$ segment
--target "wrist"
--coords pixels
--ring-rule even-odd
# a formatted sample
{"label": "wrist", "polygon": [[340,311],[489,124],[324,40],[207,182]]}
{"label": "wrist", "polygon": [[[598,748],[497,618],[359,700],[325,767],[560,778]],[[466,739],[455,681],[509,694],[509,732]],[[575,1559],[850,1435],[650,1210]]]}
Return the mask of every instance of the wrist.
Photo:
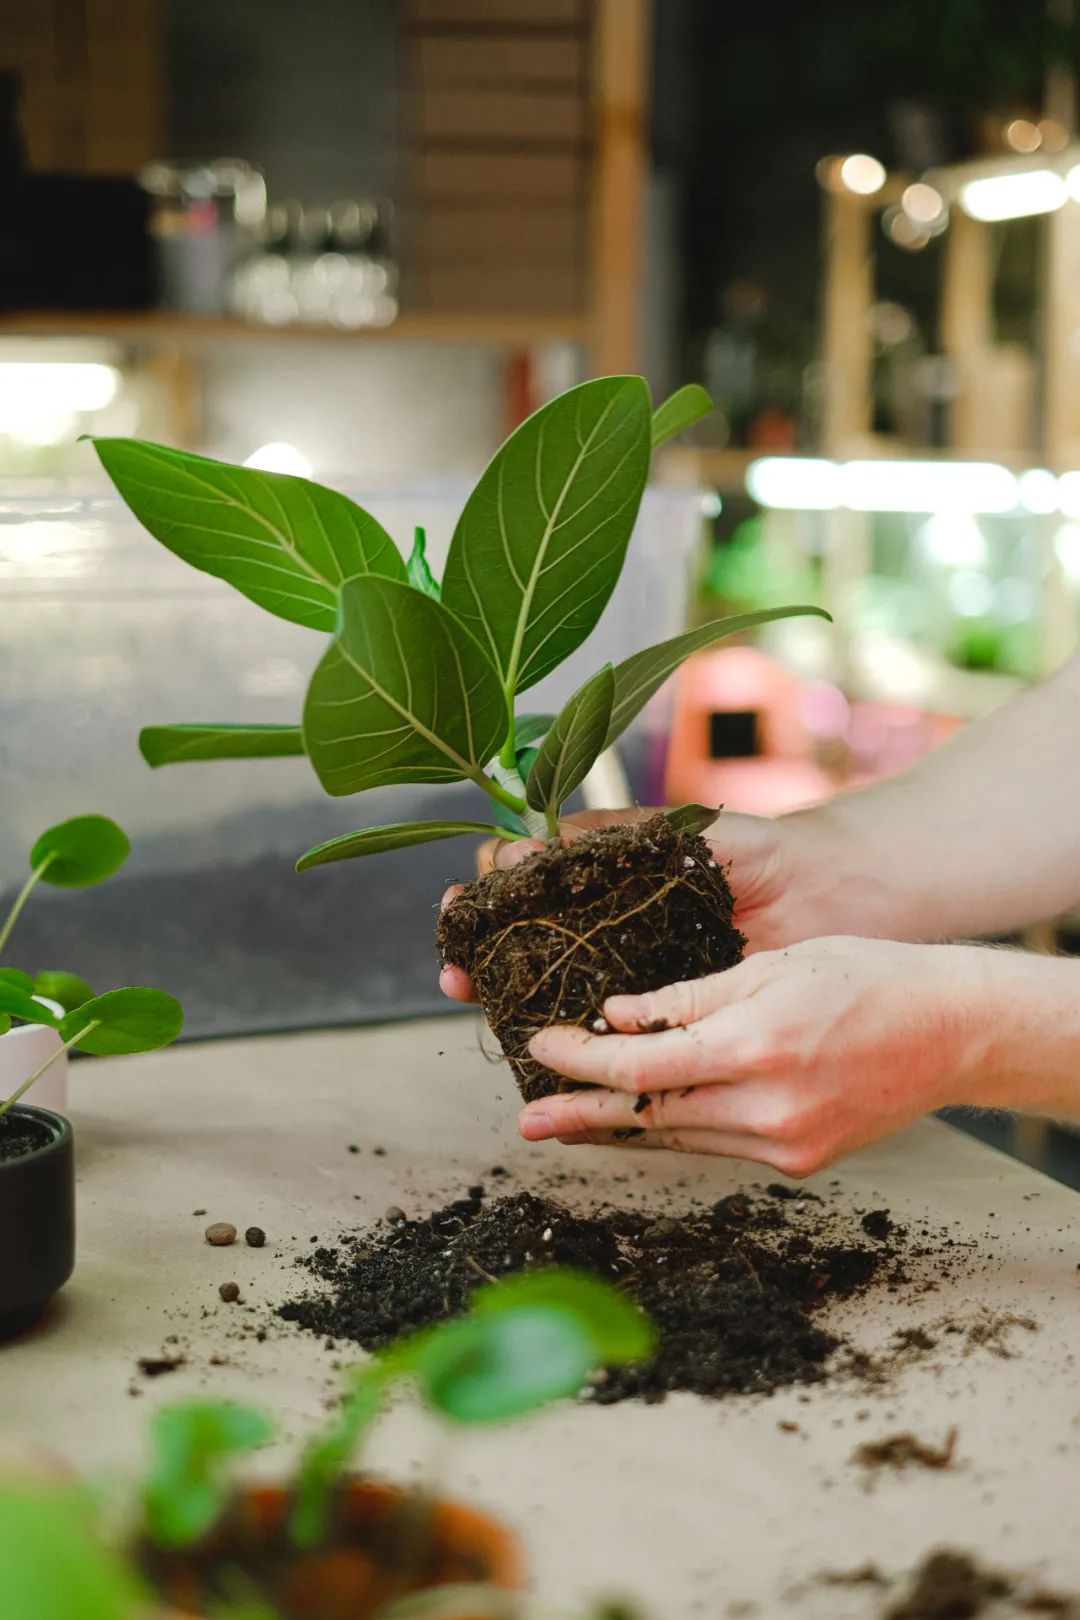
{"label": "wrist", "polygon": [[973,961],[973,969],[966,998],[965,1058],[959,1066],[952,1101],[962,1105],[1069,1115],[1080,1114],[1080,964],[1063,958],[1051,958],[1020,951],[981,947],[950,947]]}
{"label": "wrist", "polygon": [[829,934],[901,939],[912,937],[898,927],[901,906],[891,882],[888,863],[882,862],[856,820],[848,815],[841,798],[780,817],[776,824],[786,866],[791,876],[793,891],[804,914],[805,936]]}

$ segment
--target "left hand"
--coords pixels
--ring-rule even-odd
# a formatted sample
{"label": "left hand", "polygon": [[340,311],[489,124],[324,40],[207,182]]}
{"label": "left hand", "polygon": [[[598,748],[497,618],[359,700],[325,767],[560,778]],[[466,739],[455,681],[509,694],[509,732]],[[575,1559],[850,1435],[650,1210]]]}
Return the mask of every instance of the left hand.
{"label": "left hand", "polygon": [[[642,995],[610,997],[603,1013],[615,1033],[596,1035],[579,1028],[547,1028],[529,1042],[532,1057],[562,1074],[600,1089],[576,1090],[535,1101],[520,1115],[519,1131],[530,1142],[554,1137],[571,1144],[632,1140],[638,1145],[734,1156],[768,1164],[791,1177],[807,1176],[948,1103],[971,1098],[990,1020],[983,989],[987,952],[976,947],[903,944],[877,939],[830,937],[756,954],[726,972]],[[670,1027],[656,1034],[641,1031],[661,1019]]]}

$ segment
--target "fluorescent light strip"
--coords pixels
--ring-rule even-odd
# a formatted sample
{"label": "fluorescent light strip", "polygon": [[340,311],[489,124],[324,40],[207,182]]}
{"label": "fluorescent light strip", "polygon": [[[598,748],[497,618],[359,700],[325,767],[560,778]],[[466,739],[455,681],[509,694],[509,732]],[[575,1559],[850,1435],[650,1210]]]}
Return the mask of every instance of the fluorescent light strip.
{"label": "fluorescent light strip", "polygon": [[[1020,503],[1017,478],[1006,468],[996,463],[870,460],[840,463],[820,458],[775,457],[758,459],[747,468],[746,481],[748,492],[761,506],[790,510],[834,510],[840,508],[866,512],[885,511],[921,513],[950,512],[985,515],[1013,512]],[[1045,488],[1038,490],[1045,500]]]}
{"label": "fluorescent light strip", "polygon": [[1069,195],[1069,188],[1062,176],[1049,169],[1037,169],[1024,172],[983,177],[969,181],[960,189],[960,203],[965,212],[974,220],[990,223],[1054,212],[1063,206]]}

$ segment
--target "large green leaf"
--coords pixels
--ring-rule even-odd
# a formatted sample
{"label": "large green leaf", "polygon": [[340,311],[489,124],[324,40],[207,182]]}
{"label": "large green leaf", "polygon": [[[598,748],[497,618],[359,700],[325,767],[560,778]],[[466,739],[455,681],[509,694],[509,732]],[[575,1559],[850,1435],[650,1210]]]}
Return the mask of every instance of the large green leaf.
{"label": "large green leaf", "polygon": [[830,615],[816,606],[799,605],[751,612],[720,619],[688,631],[630,657],[615,667],[615,697],[605,746],[609,746],[617,739],[664,682],[685,659],[721,639],[757,625],[789,617],[811,615],[829,619]]}
{"label": "large green leaf", "polygon": [[653,414],[651,436],[654,449],[710,413],[714,407],[714,402],[705,389],[697,384],[689,384],[679,389],[660,405]]}
{"label": "large green leaf", "polygon": [[655,1346],[656,1334],[653,1325],[627,1293],[600,1278],[565,1267],[554,1267],[528,1272],[520,1272],[477,1290],[470,1299],[470,1312],[487,1316],[528,1306],[563,1311],[575,1317],[591,1337],[594,1363],[627,1364],[648,1356]]}
{"label": "large green leaf", "polygon": [[389,783],[446,782],[479,777],[485,763],[497,752],[509,725],[506,706],[495,669],[477,641],[442,605],[408,586],[369,576],[348,582],[340,592],[341,619],[337,635],[315,671],[306,698],[303,723],[305,747],[326,792],[338,797]]}
{"label": "large green leaf", "polygon": [[473,1314],[447,1323],[418,1345],[412,1367],[430,1404],[455,1422],[468,1425],[495,1423],[536,1410],[551,1401],[577,1392],[598,1360],[589,1330],[573,1314],[541,1305],[524,1305],[486,1316]]}
{"label": "large green leaf", "polygon": [[614,672],[610,664],[605,666],[572,696],[558,715],[539,748],[526,781],[526,796],[530,807],[555,814],[585,777],[605,745],[615,692]]}
{"label": "large green leaf", "polygon": [[124,862],[130,852],[130,842],[120,827],[108,817],[97,815],[83,815],[50,827],[37,840],[30,851],[29,864],[34,871],[40,868],[42,881],[62,887],[81,887],[93,885],[112,875]]}
{"label": "large green leaf", "polygon": [[36,987],[34,978],[23,971],[13,967],[2,967],[0,971],[0,983],[17,989],[28,995],[34,994]]}
{"label": "large green leaf", "polygon": [[646,384],[637,376],[597,378],[563,394],[532,415],[497,452],[467,502],[455,530],[442,583],[442,602],[473,630],[491,654],[509,694],[528,688],[565,659],[593,629],[618,579],[645,485],[650,457],[650,404]]}
{"label": "large green leaf", "polygon": [[51,1010],[19,985],[7,979],[0,979],[0,1011],[28,1022],[56,1027],[59,1021]]}
{"label": "large green leaf", "polygon": [[74,1042],[79,1050],[96,1055],[108,1056],[149,1051],[168,1045],[179,1035],[183,1022],[183,1014],[179,1003],[168,993],[149,987],[124,987],[92,998],[66,1014],[59,1027],[62,1040],[66,1043]]}
{"label": "large green leaf", "polygon": [[298,624],[326,631],[334,629],[337,591],[344,580],[369,573],[404,581],[406,568],[391,538],[374,518],[343,495],[299,477],[237,466],[134,439],[98,438],[93,441],[104,468],[134,515],[154,537],[189,564],[224,580],[266,610]]}
{"label": "large green leaf", "polygon": [[70,1012],[92,998],[94,993],[90,986],[79,975],[63,970],[51,970],[45,969],[38,972],[33,982],[34,995],[46,997],[62,1006],[65,1012]]}
{"label": "large green leaf", "polygon": [[5,1620],[144,1620],[152,1612],[153,1600],[132,1567],[99,1536],[91,1514],[86,1493],[74,1487],[6,1479],[0,1486],[0,1610]]}
{"label": "large green leaf", "polygon": [[299,726],[263,724],[180,723],[142,728],[139,737],[139,748],[146,762],[154,768],[168,764],[225,759],[247,759],[304,755],[302,731]]}
{"label": "large green leaf", "polygon": [[479,823],[427,821],[370,827],[336,837],[308,850],[295,864],[298,872],[320,865],[414,846],[425,843],[463,835],[493,836],[498,832],[496,827]]}
{"label": "large green leaf", "polygon": [[515,747],[520,760],[521,753],[531,746],[540,742],[551,728],[555,719],[554,714],[527,714],[517,716],[515,720]]}

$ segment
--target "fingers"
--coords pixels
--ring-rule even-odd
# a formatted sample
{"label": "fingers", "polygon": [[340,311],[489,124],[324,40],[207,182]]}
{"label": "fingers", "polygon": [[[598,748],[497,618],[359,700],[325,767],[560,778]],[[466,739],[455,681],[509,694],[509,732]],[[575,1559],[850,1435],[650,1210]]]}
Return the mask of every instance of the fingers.
{"label": "fingers", "polygon": [[439,985],[441,992],[449,998],[464,1003],[475,1003],[478,998],[471,979],[464,969],[453,965],[448,965],[442,968],[439,977]]}
{"label": "fingers", "polygon": [[539,1031],[530,1041],[529,1052],[536,1061],[566,1077],[615,1090],[638,1094],[736,1077],[738,1065],[707,1020],[653,1034],[620,1034],[594,1035],[581,1028],[551,1027]]}
{"label": "fingers", "polygon": [[558,1139],[562,1146],[586,1145],[652,1149],[730,1157],[768,1165],[788,1173],[783,1165],[784,1150],[766,1139],[748,1134],[689,1129],[646,1130],[642,1135],[628,1138],[625,1131],[601,1131],[564,1136]]}
{"label": "fingers", "polygon": [[648,1030],[650,1026],[665,1025],[671,1028],[692,1024],[747,994],[746,976],[735,968],[696,980],[680,982],[640,995],[617,995],[608,998],[604,1006],[604,1016],[614,1028],[629,1032]]}
{"label": "fingers", "polygon": [[492,839],[485,842],[480,848],[477,855],[477,867],[479,875],[484,875],[496,869],[505,869],[514,866],[544,847],[539,840],[519,838],[512,839]]}
{"label": "fingers", "polygon": [[717,1084],[637,1095],[594,1088],[561,1093],[532,1103],[519,1116],[519,1132],[527,1142],[580,1135],[585,1140],[616,1130],[696,1130],[753,1135],[763,1134],[769,1118],[753,1086]]}

